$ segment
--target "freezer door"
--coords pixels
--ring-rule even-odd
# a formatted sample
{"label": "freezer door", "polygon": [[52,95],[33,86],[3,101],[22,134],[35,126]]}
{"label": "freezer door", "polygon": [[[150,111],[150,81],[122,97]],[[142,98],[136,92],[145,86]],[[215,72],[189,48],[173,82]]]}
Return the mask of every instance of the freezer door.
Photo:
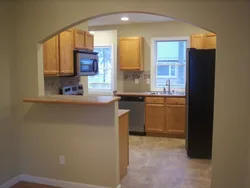
{"label": "freezer door", "polygon": [[199,155],[206,155],[211,154],[212,148],[213,117],[214,95],[214,88],[215,66],[215,50],[206,50],[188,49],[187,74],[187,132],[187,150],[193,151],[199,153]]}

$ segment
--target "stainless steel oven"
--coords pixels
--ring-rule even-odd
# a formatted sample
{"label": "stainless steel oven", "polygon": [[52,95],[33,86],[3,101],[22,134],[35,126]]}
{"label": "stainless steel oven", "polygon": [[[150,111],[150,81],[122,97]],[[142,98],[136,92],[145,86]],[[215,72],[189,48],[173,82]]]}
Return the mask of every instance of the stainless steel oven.
{"label": "stainless steel oven", "polygon": [[74,50],[74,54],[75,76],[90,76],[98,74],[98,53],[90,51],[76,50]]}

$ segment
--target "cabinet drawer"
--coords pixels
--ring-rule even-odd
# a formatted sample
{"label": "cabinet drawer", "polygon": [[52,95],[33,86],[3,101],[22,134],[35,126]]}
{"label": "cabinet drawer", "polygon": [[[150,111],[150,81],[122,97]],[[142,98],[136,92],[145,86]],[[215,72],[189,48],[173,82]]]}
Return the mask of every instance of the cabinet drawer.
{"label": "cabinet drawer", "polygon": [[173,105],[177,104],[181,105],[185,105],[185,98],[166,98],[166,104],[173,104]]}
{"label": "cabinet drawer", "polygon": [[162,97],[146,97],[146,101],[145,99],[146,103],[159,104],[164,104],[164,98]]}

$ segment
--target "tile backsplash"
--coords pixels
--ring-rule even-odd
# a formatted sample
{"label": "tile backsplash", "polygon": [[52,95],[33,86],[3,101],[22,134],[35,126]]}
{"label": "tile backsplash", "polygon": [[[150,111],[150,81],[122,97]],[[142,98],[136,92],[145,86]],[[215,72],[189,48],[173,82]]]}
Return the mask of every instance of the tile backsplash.
{"label": "tile backsplash", "polygon": [[59,94],[59,88],[62,87],[71,85],[75,85],[79,84],[80,80],[80,77],[45,77],[44,80],[45,95],[58,94]]}
{"label": "tile backsplash", "polygon": [[150,71],[138,72],[125,72],[124,70],[123,75],[123,91],[126,92],[143,92],[150,91]]}

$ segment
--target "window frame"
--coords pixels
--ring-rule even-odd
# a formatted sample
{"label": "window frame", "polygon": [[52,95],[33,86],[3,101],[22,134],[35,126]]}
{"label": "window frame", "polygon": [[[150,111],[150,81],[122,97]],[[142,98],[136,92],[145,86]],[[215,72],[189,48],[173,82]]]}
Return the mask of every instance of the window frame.
{"label": "window frame", "polygon": [[103,48],[101,47],[106,48],[111,48],[111,89],[95,89],[89,88],[89,79],[88,82],[88,93],[91,94],[113,94],[113,91],[115,87],[116,83],[115,76],[116,78],[115,69],[116,71],[115,55],[116,51],[115,48],[115,44],[101,44],[99,45],[100,44],[96,45],[95,44],[94,48]]}
{"label": "window frame", "polygon": [[[150,85],[151,91],[162,91],[162,88],[157,87],[156,84],[156,71],[157,67],[156,62],[157,54],[156,49],[157,51],[156,43],[160,41],[181,41],[185,40],[186,42],[186,48],[190,48],[190,37],[188,36],[184,36],[180,37],[163,37],[151,38],[151,59],[150,68],[151,66],[150,73]],[[174,78],[177,76],[170,76],[168,77],[172,78],[170,77]],[[179,90],[186,90],[184,89],[178,88],[180,89]],[[175,91],[179,89],[177,89],[176,87]],[[166,78],[167,80],[167,76],[165,76]],[[171,66],[170,63],[169,65]]]}

